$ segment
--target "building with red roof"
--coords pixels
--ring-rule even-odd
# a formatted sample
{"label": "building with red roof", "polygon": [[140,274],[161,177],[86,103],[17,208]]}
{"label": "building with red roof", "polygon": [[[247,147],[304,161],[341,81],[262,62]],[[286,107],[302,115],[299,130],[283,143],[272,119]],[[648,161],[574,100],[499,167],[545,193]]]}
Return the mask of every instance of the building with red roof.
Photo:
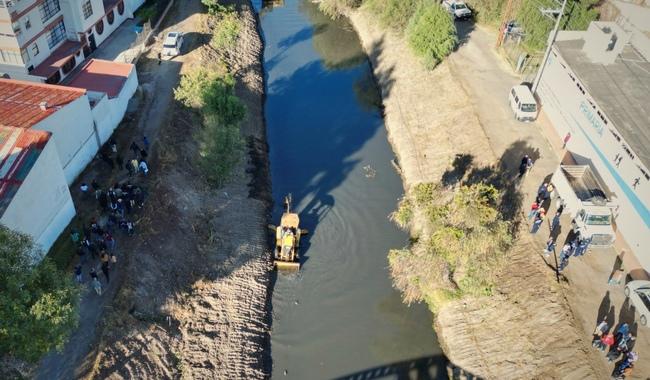
{"label": "building with red roof", "polygon": [[[77,74],[82,77],[75,77],[79,84],[89,84],[94,74],[107,76],[89,89],[67,86],[45,84],[7,79],[0,79],[0,126],[46,131],[52,134],[52,140],[57,150],[67,183],[71,184],[95,155],[103,143],[107,141],[124,116],[129,101],[138,86],[134,65],[92,60]],[[113,64],[115,69],[111,71]]]}
{"label": "building with red roof", "polygon": [[0,126],[0,222],[11,229],[31,235],[36,243],[45,250],[48,250],[76,213],[55,146],[51,141],[51,133],[27,128]]}
{"label": "building with red roof", "polygon": [[0,0],[0,75],[7,74],[11,79],[29,80],[54,84],[59,83],[90,56],[126,19],[133,18],[133,13],[145,0],[90,0],[74,1],[52,0]]}

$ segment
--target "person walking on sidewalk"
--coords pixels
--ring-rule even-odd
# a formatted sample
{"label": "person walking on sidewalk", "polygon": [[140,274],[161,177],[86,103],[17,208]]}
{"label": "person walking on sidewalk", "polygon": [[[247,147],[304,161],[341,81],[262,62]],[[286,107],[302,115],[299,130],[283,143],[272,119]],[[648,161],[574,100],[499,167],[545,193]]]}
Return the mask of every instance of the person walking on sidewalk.
{"label": "person walking on sidewalk", "polygon": [[531,219],[536,216],[540,205],[539,204],[537,201],[534,201],[531,206],[530,211],[528,215],[528,219]]}
{"label": "person walking on sidewalk", "polygon": [[97,277],[94,277],[92,281],[93,288],[99,297],[100,296],[102,295],[102,288],[101,283]]}
{"label": "person walking on sidewalk", "polygon": [[77,264],[79,265],[76,265],[74,270],[76,282],[80,284],[82,283],[82,268],[81,264]]}
{"label": "person walking on sidewalk", "polygon": [[600,339],[609,329],[609,325],[607,321],[607,316],[605,316],[601,322],[596,326],[593,334],[594,336],[594,343]]}
{"label": "person walking on sidewalk", "polygon": [[614,343],[614,336],[612,332],[604,334],[603,335],[600,339],[594,340],[594,342],[593,346],[600,350],[602,352],[609,350]]}
{"label": "person walking on sidewalk", "polygon": [[548,258],[550,254],[554,252],[555,246],[554,238],[551,236],[549,236],[549,238],[546,243],[544,250],[543,248],[543,253],[545,258]]}
{"label": "person walking on sidewalk", "polygon": [[560,215],[559,215],[556,213],[552,221],[551,230],[551,232],[555,230],[560,224]]}
{"label": "person walking on sidewalk", "polygon": [[542,224],[545,219],[546,214],[545,213],[545,209],[542,207],[540,207],[534,220],[533,225],[530,232],[533,234],[537,233]]}
{"label": "person walking on sidewalk", "polygon": [[[103,262],[102,261],[101,268],[102,272],[106,278],[107,284],[110,283],[109,270],[109,263],[107,258],[107,261]],[[108,258],[108,255],[107,256]]]}

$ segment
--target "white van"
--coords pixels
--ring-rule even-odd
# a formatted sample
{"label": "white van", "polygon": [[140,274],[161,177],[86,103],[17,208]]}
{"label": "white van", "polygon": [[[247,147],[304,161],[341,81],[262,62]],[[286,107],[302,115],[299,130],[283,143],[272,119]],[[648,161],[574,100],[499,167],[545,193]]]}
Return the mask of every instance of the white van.
{"label": "white van", "polygon": [[163,48],[161,53],[163,57],[168,56],[177,56],[181,54],[181,49],[183,42],[183,34],[179,32],[169,32],[166,37],[163,43]]}
{"label": "white van", "polygon": [[523,85],[517,85],[512,88],[509,95],[509,103],[511,108],[514,113],[516,119],[520,121],[532,121],[536,120],[537,114],[537,104],[529,88]]}

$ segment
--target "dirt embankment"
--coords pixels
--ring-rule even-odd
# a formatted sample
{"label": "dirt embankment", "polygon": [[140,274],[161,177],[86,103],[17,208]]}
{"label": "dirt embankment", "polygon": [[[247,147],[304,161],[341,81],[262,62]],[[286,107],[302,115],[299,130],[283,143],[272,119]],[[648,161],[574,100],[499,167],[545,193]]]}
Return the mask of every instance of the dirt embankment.
{"label": "dirt embankment", "polygon": [[[474,375],[491,379],[570,378],[598,379],[588,356],[588,342],[584,341],[560,287],[538,257],[535,247],[524,233],[508,256],[509,260],[498,283],[497,295],[488,299],[469,299],[453,302],[442,308],[436,318],[435,327],[444,352],[456,366]],[[385,112],[385,122],[391,144],[399,159],[406,189],[419,182],[438,182],[457,154],[471,154],[476,165],[495,164],[497,159],[470,99],[455,75],[462,75],[445,61],[433,71],[427,71],[411,53],[402,38],[377,26],[372,17],[363,10],[356,10],[349,15],[370,58],[377,81],[381,87]]]}
{"label": "dirt embankment", "polygon": [[221,55],[205,45],[210,36],[202,17],[196,26],[198,42],[184,62],[181,73],[192,67],[221,60],[236,73],[237,83],[236,91],[247,106],[248,114],[241,131],[248,141],[247,150],[231,181],[216,191],[205,184],[199,171],[193,164],[198,147],[192,136],[198,127],[197,116],[174,101],[167,110],[166,120],[154,144],[155,157],[152,161],[156,177],[151,184],[137,249],[124,263],[124,282],[104,322],[105,326],[94,371],[94,378],[135,379],[189,378],[196,379],[268,378],[270,374],[269,308],[270,260],[267,244],[266,225],[270,202],[270,191],[263,111],[264,82],[261,62],[263,49],[256,16],[248,0],[232,0],[242,21],[237,47],[231,55]]}

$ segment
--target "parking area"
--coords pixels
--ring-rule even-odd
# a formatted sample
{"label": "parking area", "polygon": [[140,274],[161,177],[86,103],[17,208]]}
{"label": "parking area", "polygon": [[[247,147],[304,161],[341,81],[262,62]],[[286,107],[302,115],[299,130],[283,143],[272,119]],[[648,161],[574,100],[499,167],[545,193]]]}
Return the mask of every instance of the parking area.
{"label": "parking area", "polygon": [[[526,214],[537,193],[538,187],[551,176],[565,156],[562,140],[543,112],[535,123],[523,123],[515,121],[507,102],[508,92],[512,86],[520,83],[521,79],[513,74],[509,66],[495,51],[496,34],[479,26],[468,23],[458,23],[462,44],[457,53],[450,57],[453,70],[472,99],[476,111],[495,155],[500,156],[514,145],[518,146],[521,155],[528,154],[534,159],[535,165],[520,188],[524,194],[522,208]],[[624,284],[633,277],[642,278],[645,274],[636,260],[625,254],[626,248],[620,237],[615,247],[604,249],[591,248],[582,257],[571,257],[566,270],[556,276],[563,286],[579,329],[584,332],[584,346],[591,347],[592,334],[597,324],[606,314],[611,327],[616,328],[623,323],[628,323],[636,340],[632,348],[640,354],[632,376],[633,379],[646,379],[650,374],[650,329],[639,324],[638,317],[623,293]],[[552,256],[545,258],[543,250],[550,234],[549,223],[555,213],[556,204],[552,200],[547,208],[547,221],[532,238],[539,249],[539,260],[545,260],[549,271],[555,272],[559,259]],[[596,371],[608,379],[614,367],[596,348],[590,351],[594,365],[603,365]],[[556,251],[558,256],[570,229],[570,218],[564,214],[560,224]],[[622,282],[618,284],[609,284],[610,276],[622,266],[624,270]],[[516,166],[521,157],[517,156],[505,159]]]}

